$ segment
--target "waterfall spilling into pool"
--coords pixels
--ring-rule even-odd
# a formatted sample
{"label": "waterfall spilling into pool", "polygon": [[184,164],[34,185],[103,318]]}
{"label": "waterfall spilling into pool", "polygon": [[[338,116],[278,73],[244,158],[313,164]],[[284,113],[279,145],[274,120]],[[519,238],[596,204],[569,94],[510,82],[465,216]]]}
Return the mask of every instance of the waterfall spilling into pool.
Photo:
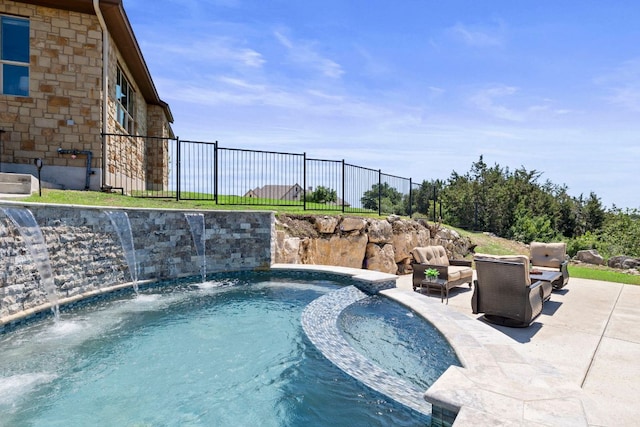
{"label": "waterfall spilling into pool", "polygon": [[130,273],[133,288],[136,294],[138,294],[138,276],[136,256],[135,250],[129,217],[127,213],[123,211],[107,211],[105,212],[116,231],[123,249]]}
{"label": "waterfall spilling into pool", "polygon": [[59,311],[58,298],[47,247],[43,236],[39,226],[30,210],[23,208],[1,208],[5,214],[13,223],[24,240],[29,252],[33,259],[40,276],[41,283],[45,291],[48,300],[51,304],[51,309],[57,321],[59,317]]}
{"label": "waterfall spilling into pool", "polygon": [[205,228],[204,215],[201,213],[184,213],[185,217],[189,225],[195,248],[200,261],[200,269],[202,282],[205,282],[206,278],[205,236]]}

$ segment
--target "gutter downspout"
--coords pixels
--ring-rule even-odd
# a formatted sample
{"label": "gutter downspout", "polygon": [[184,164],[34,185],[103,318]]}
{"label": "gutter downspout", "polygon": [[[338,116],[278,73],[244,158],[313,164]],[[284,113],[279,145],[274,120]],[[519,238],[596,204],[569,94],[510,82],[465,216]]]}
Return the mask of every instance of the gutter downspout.
{"label": "gutter downspout", "polygon": [[106,23],[100,9],[100,0],[93,0],[93,4],[96,15],[102,30],[102,115],[102,128],[101,132],[102,146],[102,177],[101,188],[105,185],[106,181],[107,159],[107,146],[106,141],[108,129],[108,77],[109,55],[109,35]]}

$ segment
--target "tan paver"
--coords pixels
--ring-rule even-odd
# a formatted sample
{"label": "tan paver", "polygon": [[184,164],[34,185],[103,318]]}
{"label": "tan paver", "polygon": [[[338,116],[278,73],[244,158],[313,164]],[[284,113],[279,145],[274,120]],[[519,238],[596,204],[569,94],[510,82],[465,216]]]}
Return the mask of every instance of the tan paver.
{"label": "tan paver", "polygon": [[[465,323],[485,350],[465,348],[464,352],[488,375],[472,371],[476,368],[457,368],[442,375],[448,377],[435,393],[461,400],[463,407],[455,425],[476,425],[480,419],[497,420],[504,425],[547,425],[635,426],[640,424],[640,407],[637,403],[640,389],[640,287],[613,283],[572,278],[563,290],[553,293],[543,312],[529,328],[518,329],[495,326],[482,321],[480,315],[471,314],[471,291],[463,287],[451,291],[449,305],[433,306],[436,296],[428,297],[412,292],[411,275],[399,276],[397,287],[412,293],[401,298],[430,300],[423,310],[431,311],[455,312],[463,315],[474,323]],[[504,345],[497,342],[496,331],[507,338],[508,344]],[[549,392],[549,400],[536,398],[536,393],[544,393],[546,388]],[[549,368],[538,380],[536,376],[540,366]],[[518,413],[518,405],[514,398],[522,400],[522,415]],[[491,384],[491,374],[502,384]],[[454,387],[447,391],[448,380]],[[506,409],[515,405],[510,414]],[[493,403],[491,396],[499,396]],[[454,390],[457,383],[461,390]],[[521,357],[529,360],[522,363]],[[454,335],[461,334],[454,329]]]}

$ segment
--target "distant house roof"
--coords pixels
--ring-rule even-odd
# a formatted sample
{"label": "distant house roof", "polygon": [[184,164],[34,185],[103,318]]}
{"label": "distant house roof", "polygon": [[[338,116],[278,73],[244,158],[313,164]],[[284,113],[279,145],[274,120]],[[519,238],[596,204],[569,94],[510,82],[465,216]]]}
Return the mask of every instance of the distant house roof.
{"label": "distant house roof", "polygon": [[[124,9],[122,0],[99,0],[99,5],[110,35],[127,65],[146,102],[150,104],[162,107],[168,121],[173,124],[173,116],[168,104],[160,99],[126,13]],[[18,2],[94,15],[95,13],[92,0],[16,0]]]}
{"label": "distant house roof", "polygon": [[302,200],[303,194],[303,190],[301,186],[297,184],[292,185],[267,185],[250,190],[245,195],[245,197],[251,197],[282,200]]}

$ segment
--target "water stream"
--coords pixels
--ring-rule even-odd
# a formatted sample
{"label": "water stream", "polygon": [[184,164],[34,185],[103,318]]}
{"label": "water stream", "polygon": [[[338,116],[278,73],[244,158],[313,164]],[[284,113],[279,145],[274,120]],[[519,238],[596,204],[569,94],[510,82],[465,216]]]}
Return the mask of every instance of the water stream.
{"label": "water stream", "polygon": [[30,210],[25,208],[8,208],[0,208],[14,224],[25,242],[40,275],[41,283],[45,291],[48,300],[51,304],[53,313],[56,320],[59,319],[59,306],[57,293],[47,247],[40,228]]}
{"label": "water stream", "polygon": [[204,215],[201,213],[184,213],[185,217],[189,225],[196,252],[200,259],[200,267],[202,282],[205,282],[206,278],[206,268],[205,245],[205,233]]}
{"label": "water stream", "polygon": [[106,214],[111,222],[117,233],[121,243],[129,269],[133,288],[136,294],[138,294],[138,269],[135,250],[131,228],[130,221],[127,213],[123,211],[105,211]]}

